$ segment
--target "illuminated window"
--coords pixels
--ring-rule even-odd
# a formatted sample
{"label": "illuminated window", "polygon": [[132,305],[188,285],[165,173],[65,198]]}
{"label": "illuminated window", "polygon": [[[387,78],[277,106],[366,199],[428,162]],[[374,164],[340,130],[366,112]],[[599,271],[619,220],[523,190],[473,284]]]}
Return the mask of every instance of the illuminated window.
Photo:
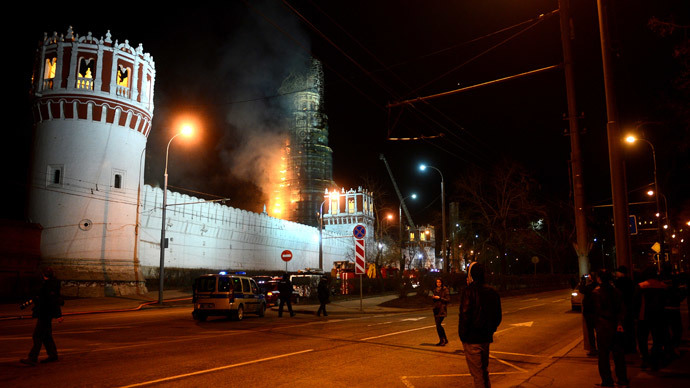
{"label": "illuminated window", "polygon": [[348,213],[350,214],[354,214],[355,212],[355,203],[354,199],[349,199],[348,202]]}
{"label": "illuminated window", "polygon": [[130,68],[123,67],[122,65],[118,65],[117,76],[117,85],[123,87],[128,88],[129,86],[129,80]]}
{"label": "illuminated window", "polygon": [[337,199],[333,199],[332,198],[330,207],[331,209],[331,214],[337,214],[338,212],[338,199],[336,198]]}
{"label": "illuminated window", "polygon": [[44,79],[51,79],[55,78],[56,66],[56,62],[57,58],[53,57],[55,58],[46,58],[45,68],[44,75]]}
{"label": "illuminated window", "polygon": [[93,76],[95,72],[95,60],[92,58],[81,58],[79,62],[78,76],[77,83],[76,87],[80,89],[89,89],[93,90]]}
{"label": "illuminated window", "polygon": [[426,238],[427,234],[425,233],[420,233],[420,240],[422,241],[426,241]]}
{"label": "illuminated window", "polygon": [[410,232],[410,241],[414,241],[415,240],[415,236],[414,232]]}

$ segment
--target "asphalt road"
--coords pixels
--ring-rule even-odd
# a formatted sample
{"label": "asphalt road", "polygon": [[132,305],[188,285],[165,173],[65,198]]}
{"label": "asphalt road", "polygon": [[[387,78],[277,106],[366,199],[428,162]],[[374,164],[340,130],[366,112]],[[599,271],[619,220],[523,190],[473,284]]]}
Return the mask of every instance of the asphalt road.
{"label": "asphalt road", "polygon": [[[434,346],[438,342],[431,309],[374,314],[347,313],[318,318],[304,311],[312,308],[299,307],[303,311],[291,319],[287,313],[280,319],[275,311],[268,311],[264,318],[248,315],[240,322],[211,317],[207,322],[192,321],[190,307],[147,310],[134,312],[71,316],[61,324],[54,322],[54,335],[60,354],[60,361],[35,367],[24,366],[17,361],[25,357],[30,347],[34,320],[0,321],[0,386],[12,387],[151,386],[209,387],[220,386],[277,387],[403,387],[472,386],[457,334],[457,305],[451,305],[444,324],[451,344],[444,347]],[[581,314],[571,312],[567,290],[503,299],[503,320],[491,348],[490,370],[493,386],[508,385],[510,376],[536,368],[581,338]]]}

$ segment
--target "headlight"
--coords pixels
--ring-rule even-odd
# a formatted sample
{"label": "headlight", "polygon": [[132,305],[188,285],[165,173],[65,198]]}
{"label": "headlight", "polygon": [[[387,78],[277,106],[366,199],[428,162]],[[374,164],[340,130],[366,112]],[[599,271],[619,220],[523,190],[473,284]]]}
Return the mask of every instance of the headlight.
{"label": "headlight", "polygon": [[576,292],[572,292],[571,294],[573,297],[578,296],[578,293]]}

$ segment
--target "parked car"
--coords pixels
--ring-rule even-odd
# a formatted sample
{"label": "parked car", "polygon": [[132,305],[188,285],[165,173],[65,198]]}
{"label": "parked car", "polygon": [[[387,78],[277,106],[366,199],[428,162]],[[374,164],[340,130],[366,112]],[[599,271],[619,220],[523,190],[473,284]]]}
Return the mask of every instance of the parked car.
{"label": "parked car", "polygon": [[582,302],[584,297],[584,295],[579,292],[577,288],[571,290],[571,307],[573,311],[580,310],[581,310],[582,306]]}
{"label": "parked car", "polygon": [[[275,279],[273,280],[266,281],[259,285],[262,292],[265,296],[266,304],[269,306],[278,304],[281,296],[278,287],[279,279]],[[291,300],[293,304],[299,303],[300,297],[299,292],[293,289],[292,294],[292,298]]]}
{"label": "parked car", "polygon": [[195,320],[205,321],[208,316],[228,316],[236,320],[242,320],[245,313],[255,313],[260,317],[264,317],[266,306],[266,300],[255,280],[247,276],[222,273],[204,275],[196,279],[193,285],[193,297],[194,309],[192,315]]}

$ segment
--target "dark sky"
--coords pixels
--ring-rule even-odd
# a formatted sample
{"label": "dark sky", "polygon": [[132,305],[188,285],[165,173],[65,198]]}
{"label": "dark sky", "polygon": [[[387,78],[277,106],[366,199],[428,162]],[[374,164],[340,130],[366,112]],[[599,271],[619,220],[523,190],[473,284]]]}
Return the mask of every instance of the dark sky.
{"label": "dark sky", "polygon": [[[453,182],[467,169],[488,169],[503,157],[524,164],[538,179],[546,196],[567,200],[569,188],[569,138],[564,136],[566,104],[563,70],[555,70],[403,108],[386,109],[387,103],[449,90],[561,63],[562,58],[557,14],[535,24],[532,20],[559,7],[557,0],[415,1],[285,1],[254,1],[231,0],[221,4],[198,2],[175,8],[144,5],[123,8],[87,5],[82,10],[28,7],[19,12],[9,39],[13,50],[5,66],[11,69],[12,121],[10,140],[5,143],[4,166],[21,166],[10,174],[10,204],[23,203],[30,152],[31,122],[29,88],[34,52],[44,32],[64,33],[71,24],[77,34],[102,36],[110,29],[114,39],[142,45],[156,62],[154,129],[148,139],[146,182],[155,185],[161,181],[166,141],[171,137],[173,119],[182,113],[203,117],[203,134],[192,144],[174,144],[170,159],[170,185],[231,198],[230,205],[260,212],[263,201],[253,182],[260,171],[243,163],[262,156],[255,139],[264,139],[280,130],[278,87],[293,65],[312,55],[323,61],[326,79],[326,104],[334,162],[334,180],[345,188],[361,186],[365,175],[379,181],[390,194],[391,207],[398,208],[391,184],[378,154],[385,153],[403,193],[419,192],[422,196],[412,210],[417,222],[428,222],[438,205],[438,174],[419,174],[416,166],[422,161],[442,169],[450,196]],[[687,127],[679,126],[665,106],[667,101],[678,101],[670,85],[680,69],[672,57],[674,38],[660,39],[647,28],[649,17],[675,17],[679,24],[689,24],[687,1],[615,1],[611,26],[616,62],[616,78],[621,124],[624,128],[642,120],[663,123],[644,126],[644,136],[656,144],[661,187],[668,187],[669,200],[677,206],[688,197],[688,174]],[[582,119],[586,193],[591,204],[610,202],[605,109],[596,8],[596,1],[573,1],[575,66],[578,106]],[[629,153],[628,182],[630,189],[652,181],[651,158],[642,148]],[[393,137],[444,135],[440,138],[411,142],[387,141],[388,132]],[[23,206],[4,206],[2,217],[23,218]]]}

